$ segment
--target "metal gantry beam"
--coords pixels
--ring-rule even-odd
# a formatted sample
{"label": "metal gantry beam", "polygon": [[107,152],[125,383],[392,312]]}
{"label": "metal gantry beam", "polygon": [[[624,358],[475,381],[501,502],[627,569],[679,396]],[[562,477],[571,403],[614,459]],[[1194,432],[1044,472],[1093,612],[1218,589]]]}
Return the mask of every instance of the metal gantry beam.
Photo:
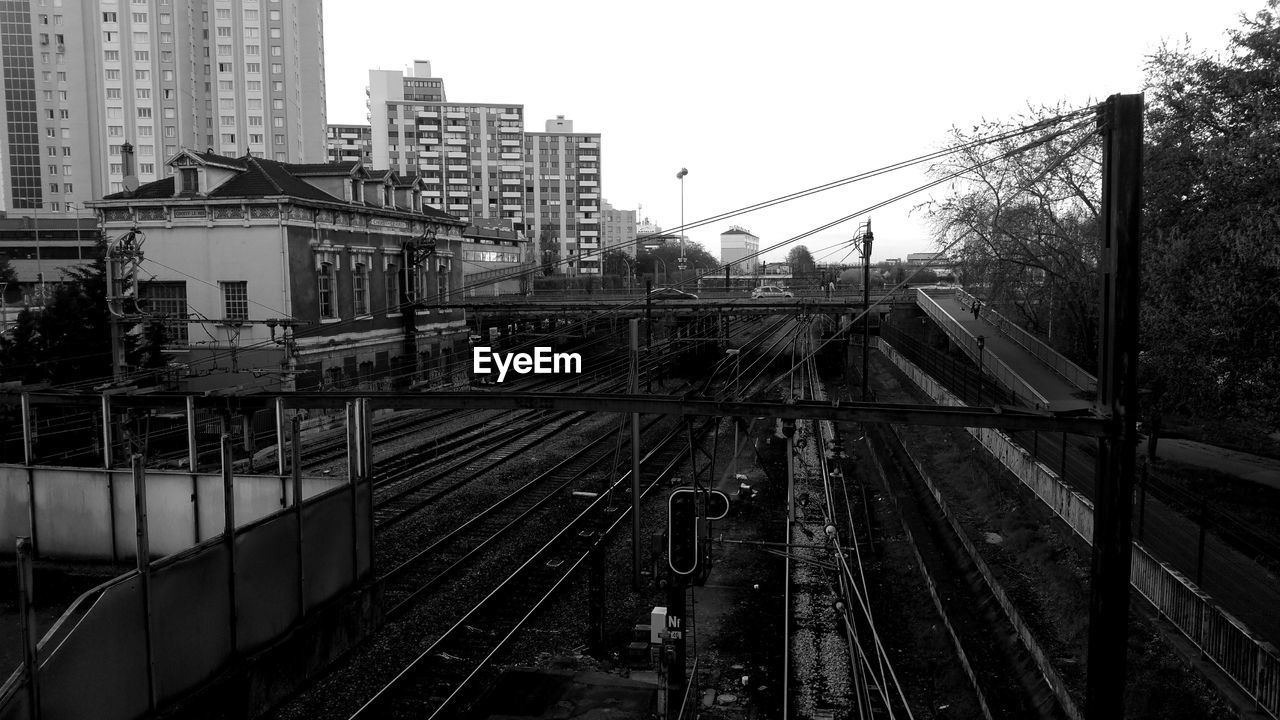
{"label": "metal gantry beam", "polygon": [[[1113,423],[1091,415],[1058,414],[1008,407],[954,407],[874,402],[839,402],[801,400],[786,404],[776,402],[719,400],[687,396],[679,397],[621,393],[536,393],[502,390],[410,393],[388,392],[308,392],[232,395],[208,395],[185,393],[154,393],[111,396],[114,407],[155,408],[184,407],[190,396],[196,407],[241,411],[274,407],[278,397],[285,408],[342,409],[348,403],[367,397],[370,409],[467,409],[480,410],[533,409],[559,411],[592,411],[693,416],[768,417],[868,423],[888,423],[1066,432],[1095,437],[1106,436]],[[99,405],[100,400],[97,395],[30,393],[24,395],[31,405],[48,404]],[[0,403],[17,403],[15,394],[0,394]]]}

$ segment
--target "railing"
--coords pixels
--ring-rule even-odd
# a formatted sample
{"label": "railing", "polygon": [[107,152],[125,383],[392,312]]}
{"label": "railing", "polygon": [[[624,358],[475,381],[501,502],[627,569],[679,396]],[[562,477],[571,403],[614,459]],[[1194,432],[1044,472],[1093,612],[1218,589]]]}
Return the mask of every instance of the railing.
{"label": "railing", "polygon": [[917,291],[917,303],[925,312],[967,354],[978,362],[981,367],[988,369],[997,380],[1012,391],[1018,400],[1033,408],[1044,409],[1049,407],[1049,401],[1003,361],[984,347],[979,346],[977,340],[969,331],[942,309],[939,304],[923,291]]}
{"label": "railing", "polygon": [[[986,303],[981,303],[979,314],[1014,342],[1022,347],[1077,388],[1085,391],[1096,392],[1097,384],[1096,377],[1084,370],[1040,339],[989,307]],[[962,289],[957,289],[957,293],[963,302],[971,306],[975,298]]]}
{"label": "railing", "polygon": [[[1140,542],[1134,541],[1131,548],[1131,585],[1191,641],[1269,716],[1280,720],[1280,650],[1254,633],[1181,574],[1156,558]],[[1055,473],[1001,430],[969,428],[969,432],[1008,469],[1086,542],[1092,543],[1093,506],[1090,500],[1072,489]],[[927,375],[881,338],[872,338],[877,347],[940,405],[960,405],[960,400]]]}

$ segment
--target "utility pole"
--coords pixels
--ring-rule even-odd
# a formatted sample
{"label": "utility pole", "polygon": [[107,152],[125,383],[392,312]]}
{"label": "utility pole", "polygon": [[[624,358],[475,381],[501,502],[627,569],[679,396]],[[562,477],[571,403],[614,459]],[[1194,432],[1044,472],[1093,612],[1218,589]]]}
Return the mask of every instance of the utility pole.
{"label": "utility pole", "polygon": [[1086,716],[1092,720],[1123,716],[1126,669],[1131,548],[1131,521],[1136,448],[1138,336],[1142,186],[1143,94],[1114,95],[1098,108],[1099,129],[1104,139],[1102,202],[1104,234],[1100,251],[1100,332],[1097,415],[1113,421],[1113,435],[1098,439],[1092,551],[1090,614],[1086,692]]}
{"label": "utility pole", "polygon": [[869,279],[870,261],[874,236],[871,229],[871,222],[869,218],[866,223],[866,228],[862,236],[863,282],[864,292],[862,360],[861,399],[864,402],[868,401],[869,389],[869,342],[870,320],[870,292]]}
{"label": "utility pole", "polygon": [[[631,413],[631,434],[632,456],[631,471],[633,568],[633,590],[641,590],[641,560],[640,515],[639,503],[640,499],[640,413]],[[631,392],[639,394],[640,355],[639,346],[639,319],[630,319],[629,330],[631,354]]]}
{"label": "utility pole", "polygon": [[146,235],[135,226],[108,244],[105,261],[107,276],[107,302],[110,315],[109,322],[113,376],[114,381],[123,381],[125,373],[125,360],[123,342],[124,326],[134,323],[138,320],[137,305],[137,277],[138,269],[143,258],[142,246]]}

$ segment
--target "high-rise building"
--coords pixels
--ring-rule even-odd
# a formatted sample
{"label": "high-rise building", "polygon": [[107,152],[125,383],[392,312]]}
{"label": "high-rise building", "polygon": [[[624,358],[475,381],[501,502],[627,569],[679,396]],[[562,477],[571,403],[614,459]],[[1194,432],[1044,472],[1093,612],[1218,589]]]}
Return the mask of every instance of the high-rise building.
{"label": "high-rise building", "polygon": [[525,206],[525,222],[542,255],[557,252],[568,273],[599,274],[601,265],[600,133],[574,133],[572,121],[562,116],[546,121],[544,133],[526,133],[525,164],[526,189]]}
{"label": "high-rise building", "polygon": [[759,268],[759,259],[757,254],[759,250],[759,238],[747,230],[739,226],[733,226],[728,230],[722,233],[720,237],[721,251],[721,263],[730,264],[730,272],[734,274],[747,275],[753,275],[757,273]]}
{"label": "high-rise building", "polygon": [[326,140],[327,162],[360,161],[367,166],[372,166],[371,126],[367,125],[330,124],[327,129]]}
{"label": "high-rise building", "polygon": [[[141,184],[169,175],[166,161],[182,147],[207,149],[234,157],[248,153],[284,162],[318,162],[325,158],[325,98],[321,0],[186,0],[181,2],[104,0],[0,0],[0,143],[4,207],[12,212],[65,211],[68,200],[77,204],[123,190],[130,170]],[[121,148],[126,141],[135,147],[136,167],[126,169]]]}
{"label": "high-rise building", "polygon": [[442,79],[432,76],[429,61],[415,61],[412,76],[399,71],[371,70],[368,91],[372,165],[394,169],[400,176],[419,175],[426,186],[425,203],[466,220],[506,220],[513,230],[524,232],[523,106],[509,103],[447,103]]}
{"label": "high-rise building", "polygon": [[607,201],[603,201],[604,237],[604,249],[609,250],[619,250],[633,257],[636,255],[636,243],[637,231],[635,210],[622,210],[616,209]]}
{"label": "high-rise building", "polygon": [[[574,133],[572,121],[561,116],[547,122],[544,133],[525,133],[523,105],[514,103],[462,103],[446,99],[443,80],[432,75],[430,62],[415,61],[412,72],[371,70],[368,91],[372,166],[394,169],[401,177],[418,174],[426,186],[425,203],[469,221],[497,220],[537,241],[535,253],[540,262],[556,254],[569,272],[598,273],[601,238],[599,133]],[[582,261],[576,258],[585,251],[593,255]]]}

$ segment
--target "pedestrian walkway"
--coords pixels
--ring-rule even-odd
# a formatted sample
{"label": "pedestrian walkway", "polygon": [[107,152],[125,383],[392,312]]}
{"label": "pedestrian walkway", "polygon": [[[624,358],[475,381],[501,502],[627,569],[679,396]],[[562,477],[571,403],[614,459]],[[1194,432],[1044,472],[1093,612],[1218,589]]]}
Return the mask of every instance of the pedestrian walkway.
{"label": "pedestrian walkway", "polygon": [[[1276,489],[1280,489],[1280,460],[1265,457],[1189,440],[1160,438],[1157,444],[1157,458],[1205,468]],[[1139,452],[1146,453],[1146,443],[1142,442]]]}
{"label": "pedestrian walkway", "polygon": [[[958,326],[975,338],[981,336],[984,340],[984,351],[998,358],[1048,402],[1050,411],[1063,412],[1086,410],[1092,407],[1092,400],[1084,396],[1081,390],[1071,384],[1062,376],[1047,366],[1029,351],[1011,339],[985,317],[975,317],[968,304],[956,292],[944,293],[931,292],[927,296],[940,307]],[[929,301],[921,298],[919,302]]]}

